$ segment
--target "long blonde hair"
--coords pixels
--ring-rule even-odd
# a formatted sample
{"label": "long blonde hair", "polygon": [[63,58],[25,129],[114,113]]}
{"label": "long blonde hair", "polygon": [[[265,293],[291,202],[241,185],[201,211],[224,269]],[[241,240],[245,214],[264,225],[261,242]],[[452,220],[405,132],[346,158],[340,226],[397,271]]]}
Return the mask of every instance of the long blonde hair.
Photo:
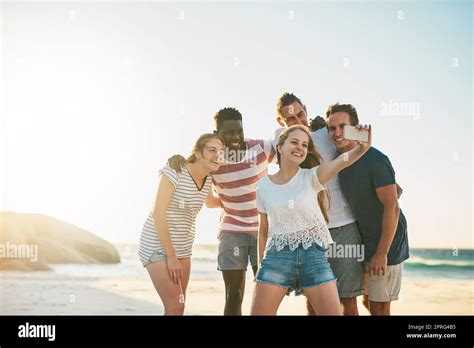
{"label": "long blonde hair", "polygon": [[[280,165],[281,156],[278,148],[285,143],[291,133],[297,130],[300,130],[306,133],[308,137],[308,148],[307,155],[303,162],[300,164],[300,168],[304,168],[308,169],[320,165],[322,162],[322,157],[316,149],[310,133],[309,132],[307,127],[302,125],[293,125],[282,132],[279,137],[277,144],[277,154],[278,164]],[[323,190],[318,193],[317,198],[319,206],[327,223],[329,220],[327,213],[328,204],[329,202],[327,194],[325,190]]]}

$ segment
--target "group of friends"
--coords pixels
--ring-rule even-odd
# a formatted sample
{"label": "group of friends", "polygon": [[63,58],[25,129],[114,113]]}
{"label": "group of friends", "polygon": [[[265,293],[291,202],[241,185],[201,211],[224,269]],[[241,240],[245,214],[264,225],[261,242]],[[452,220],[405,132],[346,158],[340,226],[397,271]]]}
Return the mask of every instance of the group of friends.
{"label": "group of friends", "polygon": [[[218,252],[217,263],[225,284],[225,302],[224,315],[241,315],[247,267],[251,265],[256,280],[250,315],[275,315],[284,296],[293,292],[306,295],[307,315],[358,315],[357,296],[364,296],[363,303],[372,315],[390,315],[390,304],[400,296],[403,263],[409,256],[406,219],[398,204],[402,190],[395,180],[395,172],[388,157],[371,145],[372,127],[360,125],[356,108],[350,104],[333,104],[328,107],[325,118],[317,117],[309,123],[307,108],[299,98],[291,93],[284,93],[277,101],[277,121],[280,126],[273,140],[244,139],[242,115],[236,108],[226,107],[215,113],[215,131],[199,137],[189,157],[173,156],[160,171],[161,176],[154,206],[147,218],[140,237],[139,257],[163,303],[165,315],[182,315],[185,309],[186,293],[190,275],[192,248],[195,235],[195,219],[202,206],[221,209],[218,236]],[[344,139],[344,126],[355,126],[369,135],[367,142]],[[269,176],[266,169],[270,163],[278,163],[279,171]]]}

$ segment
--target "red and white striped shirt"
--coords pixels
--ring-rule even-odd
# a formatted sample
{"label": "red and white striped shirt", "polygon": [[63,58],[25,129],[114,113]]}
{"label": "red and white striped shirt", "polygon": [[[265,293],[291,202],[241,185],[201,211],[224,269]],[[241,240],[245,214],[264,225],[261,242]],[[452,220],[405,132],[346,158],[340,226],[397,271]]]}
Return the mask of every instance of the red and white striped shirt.
{"label": "red and white striped shirt", "polygon": [[256,184],[260,178],[267,175],[267,168],[268,164],[276,161],[276,153],[271,141],[263,140],[253,140],[247,139],[245,141],[247,149],[245,156],[240,162],[229,162],[220,166],[219,170],[212,174],[213,182],[215,190],[219,196],[222,203],[221,217],[219,227],[219,233],[257,233],[258,229],[258,214],[256,200]]}

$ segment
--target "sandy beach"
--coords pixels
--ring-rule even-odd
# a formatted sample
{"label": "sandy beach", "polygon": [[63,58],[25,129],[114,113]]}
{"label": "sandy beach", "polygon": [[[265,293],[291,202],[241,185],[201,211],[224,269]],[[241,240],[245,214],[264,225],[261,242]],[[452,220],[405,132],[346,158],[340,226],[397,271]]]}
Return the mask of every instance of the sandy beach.
{"label": "sandy beach", "polygon": [[[115,244],[122,262],[115,264],[50,264],[50,270],[34,271],[4,270],[0,271],[0,314],[11,315],[163,315],[163,307],[146,270],[138,260],[136,244]],[[469,272],[463,279],[452,279],[438,276],[442,273],[433,273],[423,268],[423,272],[417,273],[406,267],[402,284],[400,299],[392,304],[392,315],[474,315],[474,282]],[[187,292],[185,315],[222,315],[224,306],[224,283],[219,272],[216,268],[216,245],[196,245],[194,249],[191,276]],[[306,311],[305,297],[290,295],[283,300],[278,315],[305,315]],[[246,288],[243,305],[243,315],[249,315],[254,284],[252,273],[248,269],[246,281]],[[368,314],[359,297],[359,311],[362,316]],[[423,261],[419,256],[413,256],[415,262]]]}
{"label": "sandy beach", "polygon": [[[59,276],[51,272],[24,273],[20,272],[0,272],[0,313],[11,315],[38,315],[43,314],[64,315],[68,314],[115,315],[159,315],[163,313],[161,302],[144,270],[142,277],[122,277],[118,278],[108,277],[92,279],[86,276]],[[393,303],[392,311],[393,315],[474,315],[474,283],[468,280],[404,279],[400,301]],[[224,307],[224,285],[221,279],[192,278],[188,289],[185,315],[221,315]],[[283,300],[278,315],[303,315],[305,311],[304,296],[289,296]],[[243,306],[243,314],[249,314],[253,288],[253,280],[248,273],[246,291]],[[361,315],[368,314],[360,302],[359,310]]]}

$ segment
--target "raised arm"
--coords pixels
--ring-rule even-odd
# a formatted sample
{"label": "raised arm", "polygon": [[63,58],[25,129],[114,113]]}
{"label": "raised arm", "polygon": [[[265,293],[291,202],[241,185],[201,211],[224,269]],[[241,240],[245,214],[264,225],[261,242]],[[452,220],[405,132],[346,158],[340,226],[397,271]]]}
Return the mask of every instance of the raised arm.
{"label": "raised arm", "polygon": [[155,205],[152,216],[154,221],[159,239],[160,240],[166,255],[167,259],[168,272],[171,280],[178,284],[181,277],[183,268],[180,262],[178,261],[175,250],[172,244],[170,237],[168,223],[166,215],[167,210],[174,192],[175,188],[171,181],[162,174],[155,202]]}
{"label": "raised arm", "polygon": [[[333,178],[342,170],[347,167],[351,165],[363,156],[369,149],[371,145],[371,125],[363,127],[369,131],[369,137],[368,142],[360,142],[351,150],[341,154],[334,160],[320,165],[317,172],[318,178],[321,184],[325,184]],[[358,127],[362,129],[362,126]]]}

